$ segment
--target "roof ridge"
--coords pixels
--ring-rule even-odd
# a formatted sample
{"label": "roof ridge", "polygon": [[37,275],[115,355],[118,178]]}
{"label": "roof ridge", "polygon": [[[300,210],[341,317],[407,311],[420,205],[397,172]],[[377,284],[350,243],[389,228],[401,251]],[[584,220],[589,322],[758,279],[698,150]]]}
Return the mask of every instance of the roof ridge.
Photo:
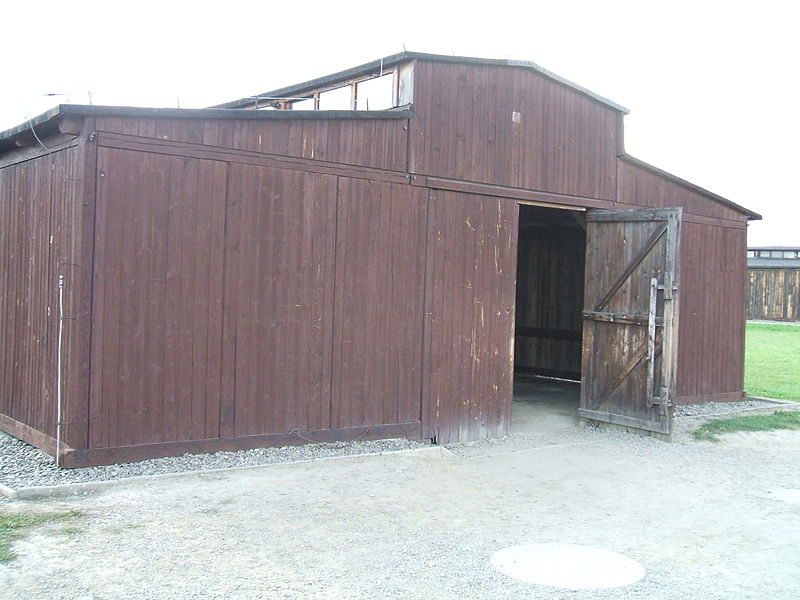
{"label": "roof ridge", "polygon": [[232,108],[252,103],[252,98],[273,96],[282,97],[291,96],[304,90],[309,90],[352,78],[370,71],[412,60],[424,60],[434,62],[443,62],[492,65],[527,68],[535,71],[548,78],[577,92],[624,114],[629,114],[629,109],[586,88],[556,74],[533,62],[524,60],[486,58],[433,54],[410,51],[404,51],[334,73],[306,81],[216,105],[210,108]]}

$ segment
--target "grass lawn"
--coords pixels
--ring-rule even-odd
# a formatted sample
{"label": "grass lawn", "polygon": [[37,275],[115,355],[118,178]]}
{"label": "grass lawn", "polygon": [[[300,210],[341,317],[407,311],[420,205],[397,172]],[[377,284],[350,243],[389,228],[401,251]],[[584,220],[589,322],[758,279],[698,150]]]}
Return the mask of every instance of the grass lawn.
{"label": "grass lawn", "polygon": [[739,431],[768,431],[780,429],[800,429],[800,412],[777,411],[768,415],[755,415],[718,420],[707,423],[694,432],[695,438],[699,440],[718,441],[718,434]]}
{"label": "grass lawn", "polygon": [[746,324],[745,369],[745,389],[750,395],[764,397],[800,401],[800,326],[753,323]]}
{"label": "grass lawn", "polygon": [[[0,563],[8,562],[14,560],[16,557],[11,547],[12,542],[21,537],[26,529],[48,522],[59,521],[71,519],[77,516],[79,512],[75,510],[71,510],[66,512],[46,514],[30,514],[22,513],[8,514],[0,513]],[[67,530],[70,532],[75,528],[71,528]]]}

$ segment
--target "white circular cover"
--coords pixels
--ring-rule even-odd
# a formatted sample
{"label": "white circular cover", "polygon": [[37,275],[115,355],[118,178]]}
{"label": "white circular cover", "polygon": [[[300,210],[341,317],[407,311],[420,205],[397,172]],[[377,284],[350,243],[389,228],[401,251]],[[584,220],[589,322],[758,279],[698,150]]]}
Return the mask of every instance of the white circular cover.
{"label": "white circular cover", "polygon": [[631,584],[641,579],[645,574],[645,569],[637,562],[621,554],[603,549],[571,544],[542,543],[507,547],[495,552],[491,559],[492,565],[503,574],[516,579],[531,583],[574,590],[587,589],[612,588]]}
{"label": "white circular cover", "polygon": [[791,504],[800,504],[800,489],[778,489],[773,492],[776,497],[784,502]]}

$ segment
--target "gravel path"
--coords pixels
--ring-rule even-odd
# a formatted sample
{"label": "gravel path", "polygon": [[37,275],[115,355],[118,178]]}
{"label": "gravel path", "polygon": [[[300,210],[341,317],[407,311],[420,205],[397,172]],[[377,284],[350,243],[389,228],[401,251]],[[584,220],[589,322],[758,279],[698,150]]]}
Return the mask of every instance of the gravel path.
{"label": "gravel path", "polygon": [[[56,469],[52,457],[35,448],[0,431],[0,483],[12,489],[115,480],[133,477],[193,471],[207,471],[281,463],[312,460],[320,458],[385,452],[423,447],[428,444],[401,439],[313,444],[232,452],[219,452],[210,454],[186,455],[106,466],[74,469]],[[679,406],[675,408],[676,434],[688,434],[688,428],[697,428],[699,418],[706,418],[738,412],[781,408],[785,406],[771,401],[751,399],[743,402],[709,403]],[[690,416],[685,425],[681,428],[681,420]],[[793,403],[790,407],[800,408]],[[503,440],[489,442],[495,444]]]}
{"label": "gravel path", "polygon": [[[48,512],[78,509],[82,514],[67,523],[53,523],[30,530],[13,547],[19,558],[0,567],[0,597],[16,600],[264,600],[268,599],[371,600],[409,599],[512,600],[732,600],[800,598],[800,511],[792,501],[800,458],[800,431],[783,431],[726,435],[722,442],[665,443],[641,436],[586,428],[575,428],[549,434],[454,446],[458,453],[428,451],[351,457],[345,459],[280,464],[264,469],[201,473],[178,478],[139,480],[83,496],[5,503],[2,511]],[[499,574],[489,563],[494,552],[512,545],[553,542],[586,545],[622,553],[644,565],[646,577],[631,586],[604,590],[572,591],[524,583]]]}
{"label": "gravel path", "polygon": [[234,452],[222,452],[161,458],[132,463],[73,469],[57,469],[51,456],[0,431],[0,483],[12,489],[114,480],[132,477],[192,471],[209,471],[280,463],[305,461],[328,457],[378,453],[423,447],[428,445],[403,439],[328,443],[258,449]]}

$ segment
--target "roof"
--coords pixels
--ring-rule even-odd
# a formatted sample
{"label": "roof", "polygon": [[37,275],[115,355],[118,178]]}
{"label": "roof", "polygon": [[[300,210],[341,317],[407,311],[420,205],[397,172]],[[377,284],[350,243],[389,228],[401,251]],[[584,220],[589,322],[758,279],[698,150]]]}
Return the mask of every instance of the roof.
{"label": "roof", "polygon": [[689,190],[710,198],[722,204],[747,216],[748,220],[761,220],[762,216],[727,199],[670,173],[634,157],[624,153],[618,156],[622,160],[666,179]]}
{"label": "roof", "polygon": [[[13,137],[33,130],[37,138],[57,131],[59,120],[65,115],[86,116],[111,116],[153,118],[228,119],[340,119],[344,118],[363,119],[408,118],[414,115],[413,107],[403,107],[382,111],[276,110],[256,110],[239,108],[253,103],[256,97],[248,97],[212,107],[200,109],[159,108],[62,104],[13,128],[0,133],[0,151],[15,147]],[[257,97],[295,97],[334,83],[344,81],[412,60],[520,67],[533,70],[596,101],[624,114],[629,113],[628,109],[548,71],[534,63],[527,61],[462,57],[411,52],[402,52],[326,76],[283,88],[262,93]],[[620,159],[671,181],[685,188],[714,200],[746,216],[748,220],[760,220],[762,216],[718,195],[627,154],[618,155]]]}
{"label": "roof", "polygon": [[800,251],[800,246],[748,246],[747,250],[756,250],[754,251],[763,250],[788,251]]}
{"label": "roof", "polygon": [[748,268],[758,268],[781,269],[800,269],[800,259],[788,259],[766,258],[747,258],[747,264]]}
{"label": "roof", "polygon": [[13,137],[33,130],[39,138],[57,130],[58,124],[62,116],[108,116],[154,118],[219,119],[340,119],[344,118],[355,119],[406,119],[414,115],[413,109],[371,110],[337,110],[329,111],[307,110],[296,110],[288,111],[208,108],[198,109],[164,108],[61,104],[17,126],[0,133],[0,150],[15,146]]}
{"label": "roof", "polygon": [[301,83],[247,97],[217,105],[213,108],[236,108],[252,104],[257,97],[284,98],[295,97],[338,82],[343,82],[356,77],[413,60],[480,65],[511,66],[533,70],[558,83],[574,90],[581,94],[624,114],[631,112],[627,108],[566,79],[530,61],[503,59],[492,59],[434,54],[407,51],[381,58],[352,68]]}

